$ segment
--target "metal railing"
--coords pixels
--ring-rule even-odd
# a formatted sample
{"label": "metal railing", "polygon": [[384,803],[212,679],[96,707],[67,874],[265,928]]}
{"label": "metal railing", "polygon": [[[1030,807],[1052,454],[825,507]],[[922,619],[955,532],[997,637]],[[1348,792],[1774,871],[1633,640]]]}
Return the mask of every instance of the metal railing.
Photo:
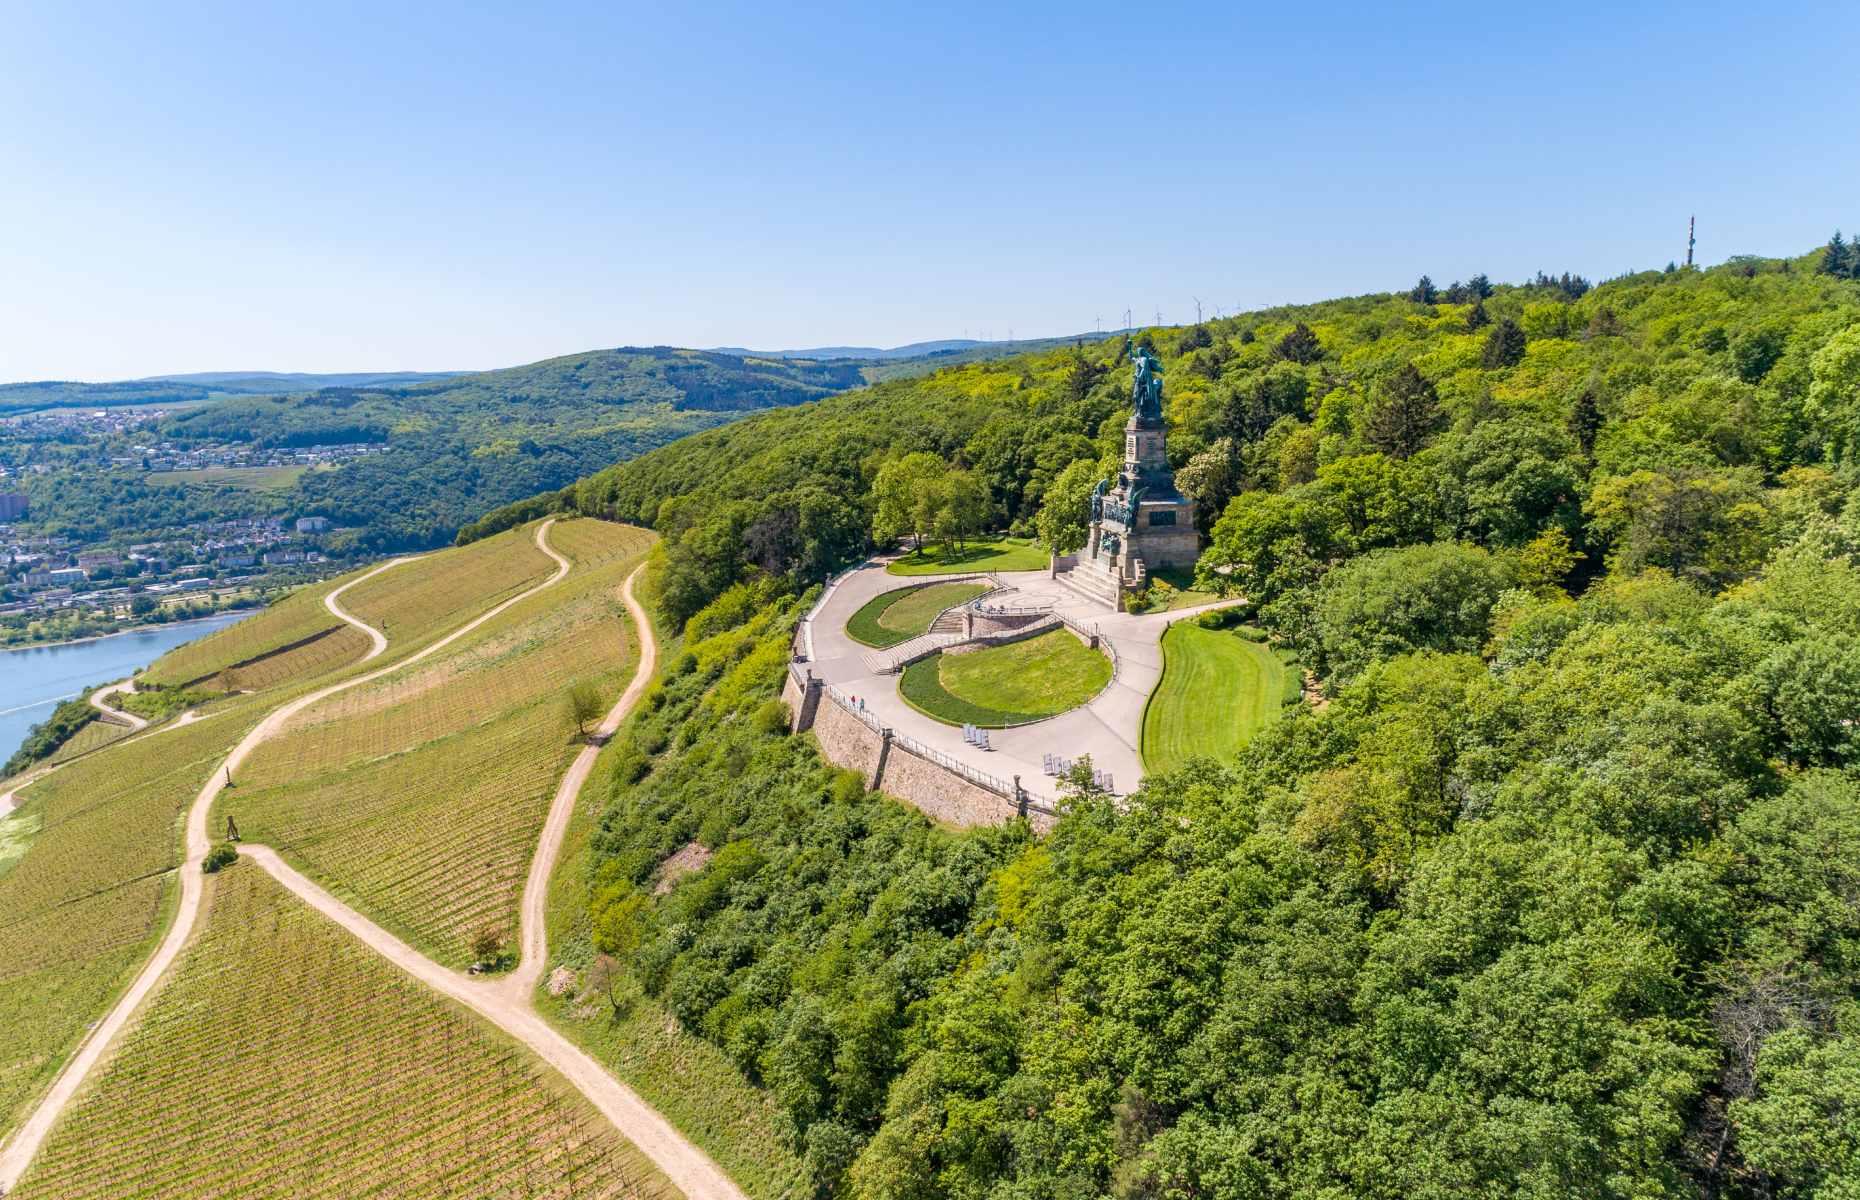
{"label": "metal railing", "polygon": [[1016,799],[1014,788],[1009,781],[969,765],[944,752],[935,749],[906,735],[893,733],[893,747],[900,747],[909,752],[1010,800]]}
{"label": "metal railing", "polygon": [[825,692],[829,699],[851,715],[863,723],[874,732],[883,735],[885,727],[875,714],[861,700],[846,693],[834,685],[826,685]]}

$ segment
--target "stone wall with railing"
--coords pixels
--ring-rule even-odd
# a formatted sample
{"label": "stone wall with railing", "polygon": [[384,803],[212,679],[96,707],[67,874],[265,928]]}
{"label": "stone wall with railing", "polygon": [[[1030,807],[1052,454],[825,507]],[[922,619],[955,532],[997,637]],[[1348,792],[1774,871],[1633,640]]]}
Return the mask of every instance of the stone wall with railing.
{"label": "stone wall with railing", "polygon": [[886,727],[860,700],[824,683],[798,663],[791,664],[783,691],[796,733],[812,729],[823,755],[837,766],[860,772],[869,787],[910,804],[934,819],[963,827],[999,824],[1024,815],[1038,832],[1051,828],[1057,814],[1049,803],[1030,794],[1017,777],[1004,780]]}

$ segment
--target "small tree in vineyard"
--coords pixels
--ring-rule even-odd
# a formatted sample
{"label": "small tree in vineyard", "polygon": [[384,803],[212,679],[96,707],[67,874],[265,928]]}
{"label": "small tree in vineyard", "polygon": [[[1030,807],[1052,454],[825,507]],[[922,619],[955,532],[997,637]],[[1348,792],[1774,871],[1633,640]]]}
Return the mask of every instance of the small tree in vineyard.
{"label": "small tree in vineyard", "polygon": [[597,686],[591,681],[583,681],[572,685],[567,694],[567,705],[572,719],[576,722],[579,734],[585,738],[589,722],[598,720],[603,710],[603,699]]}

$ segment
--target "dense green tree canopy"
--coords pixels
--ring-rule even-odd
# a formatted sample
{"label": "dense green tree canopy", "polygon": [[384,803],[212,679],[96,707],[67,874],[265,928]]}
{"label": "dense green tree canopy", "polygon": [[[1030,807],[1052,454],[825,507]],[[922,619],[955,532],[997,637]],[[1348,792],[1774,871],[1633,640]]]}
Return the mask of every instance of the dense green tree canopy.
{"label": "dense green tree canopy", "polygon": [[[826,766],[772,702],[811,583],[868,549],[887,467],[919,452],[982,483],[1005,523],[1077,537],[1091,480],[1119,453],[1130,369],[1116,343],[973,365],[748,419],[645,455],[545,501],[653,524],[666,534],[659,603],[693,638],[621,749],[590,882],[591,937],[688,1029],[719,1047],[788,1114],[791,1141],[821,1195],[1022,1200],[1098,1197],[1833,1197],[1860,1194],[1853,1116],[1860,1040],[1860,537],[1849,370],[1860,287],[1815,269],[1816,255],[1587,281],[1571,275],[1444,289],[1426,306],[1394,293],[1206,322],[1207,337],[1160,336],[1175,466],[1213,513],[1200,582],[1247,596],[1265,627],[1321,673],[1325,702],[1267,727],[1229,767],[1198,761],[1114,800],[1079,786],[1053,832],[943,830]],[[810,553],[751,551],[760,523],[809,532]],[[690,840],[715,852],[705,869],[666,884],[659,865]],[[805,490],[849,519],[797,518]]]}

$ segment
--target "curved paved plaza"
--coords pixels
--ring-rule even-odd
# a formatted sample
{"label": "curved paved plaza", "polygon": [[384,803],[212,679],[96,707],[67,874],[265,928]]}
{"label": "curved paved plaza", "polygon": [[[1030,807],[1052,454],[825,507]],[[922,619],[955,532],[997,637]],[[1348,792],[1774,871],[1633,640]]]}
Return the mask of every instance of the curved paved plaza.
{"label": "curved paved plaza", "polygon": [[960,729],[939,722],[910,707],[898,693],[898,674],[877,674],[869,663],[873,651],[847,635],[845,622],[866,603],[883,592],[922,583],[973,577],[973,572],[903,577],[887,573],[885,560],[873,560],[841,577],[817,607],[802,638],[809,659],[804,665],[826,683],[860,700],[884,725],[980,770],[1004,778],[1018,775],[1025,790],[1049,805],[1058,795],[1057,781],[1042,772],[1045,755],[1074,759],[1089,754],[1096,769],[1110,772],[1114,792],[1133,792],[1143,775],[1139,747],[1144,706],[1162,676],[1161,636],[1168,624],[1234,601],[1148,614],[1114,613],[1051,578],[1046,571],[999,573],[996,578],[1021,594],[1001,599],[1051,601],[1055,612],[1096,631],[1114,651],[1117,668],[1112,682],[1087,705],[1030,725],[988,731],[990,750],[969,746]]}

